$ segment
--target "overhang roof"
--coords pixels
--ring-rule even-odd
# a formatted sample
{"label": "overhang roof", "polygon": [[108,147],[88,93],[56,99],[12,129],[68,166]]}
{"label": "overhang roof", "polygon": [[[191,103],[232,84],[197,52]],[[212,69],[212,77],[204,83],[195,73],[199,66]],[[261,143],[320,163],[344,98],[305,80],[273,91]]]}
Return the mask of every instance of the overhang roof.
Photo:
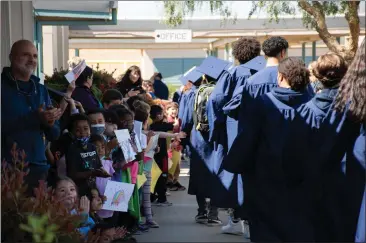
{"label": "overhang roof", "polygon": [[117,1],[108,1],[104,0],[98,1],[62,1],[52,0],[44,1],[36,0],[32,2],[35,10],[35,16],[37,20],[48,21],[61,21],[66,20],[70,21],[77,20],[109,20],[111,17],[111,9],[117,7]]}

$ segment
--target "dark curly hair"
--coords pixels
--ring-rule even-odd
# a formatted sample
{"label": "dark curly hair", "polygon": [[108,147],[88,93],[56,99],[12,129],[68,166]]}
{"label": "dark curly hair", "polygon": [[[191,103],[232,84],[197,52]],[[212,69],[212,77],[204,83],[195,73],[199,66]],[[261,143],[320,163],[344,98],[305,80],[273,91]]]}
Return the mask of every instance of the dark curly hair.
{"label": "dark curly hair", "polygon": [[365,39],[364,39],[348,69],[346,74],[342,80],[340,85],[339,92],[336,98],[335,109],[340,112],[343,112],[349,101],[350,103],[348,110],[348,115],[353,119],[357,121],[366,122],[366,66],[365,57],[366,59],[365,50]]}
{"label": "dark curly hair", "polygon": [[347,66],[346,62],[343,57],[339,55],[331,53],[332,54],[326,54],[319,57],[312,70],[315,77],[322,83],[324,87],[332,87],[340,83],[340,82],[346,73],[347,71]]}
{"label": "dark curly hair", "polygon": [[119,90],[115,89],[107,89],[103,94],[102,100],[102,104],[106,103],[107,104],[109,105],[112,101],[117,100],[121,100],[123,99],[123,95],[122,94]]}
{"label": "dark curly hair", "polygon": [[241,63],[239,64],[243,64],[260,55],[261,48],[260,43],[259,41],[254,38],[250,37],[241,37],[240,39],[233,43],[233,48],[232,55]]}
{"label": "dark curly hair", "polygon": [[309,71],[306,67],[304,62],[300,59],[293,57],[289,57],[281,61],[278,67],[278,72],[284,76],[287,80],[292,90],[299,91],[300,91],[304,90],[307,85],[309,84],[309,75],[310,77]]}
{"label": "dark curly hair", "polygon": [[275,57],[279,54],[282,53],[280,52],[289,48],[289,44],[288,44],[287,40],[282,37],[278,36],[274,36],[276,37],[272,37],[264,41],[262,45],[262,49],[264,53],[267,57]]}

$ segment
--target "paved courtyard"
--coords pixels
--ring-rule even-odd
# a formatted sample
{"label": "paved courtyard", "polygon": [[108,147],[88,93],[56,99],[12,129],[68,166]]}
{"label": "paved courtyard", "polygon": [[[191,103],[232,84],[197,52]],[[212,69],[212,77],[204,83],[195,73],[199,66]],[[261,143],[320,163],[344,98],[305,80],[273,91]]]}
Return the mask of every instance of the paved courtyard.
{"label": "paved courtyard", "polygon": [[[152,207],[155,215],[154,218],[161,228],[157,229],[150,229],[150,231],[141,235],[136,236],[137,242],[250,242],[242,236],[224,235],[220,233],[221,227],[209,227],[195,223],[194,219],[197,213],[197,206],[195,196],[188,195],[186,191],[180,191],[176,192],[170,192],[171,194],[167,199],[174,204],[170,207]],[[180,182],[188,188],[189,172],[188,163],[183,160]],[[223,221],[224,225],[228,223],[228,216],[226,211],[220,211],[219,217]]]}

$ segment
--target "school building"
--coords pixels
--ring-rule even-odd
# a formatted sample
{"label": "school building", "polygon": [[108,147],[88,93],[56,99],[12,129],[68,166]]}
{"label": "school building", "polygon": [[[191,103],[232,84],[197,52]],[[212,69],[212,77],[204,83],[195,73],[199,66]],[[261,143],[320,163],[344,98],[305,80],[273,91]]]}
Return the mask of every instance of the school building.
{"label": "school building", "polygon": [[[161,72],[166,82],[179,83],[178,78],[193,66],[200,64],[203,59],[209,55],[213,55],[223,59],[233,61],[231,53],[233,42],[242,36],[253,36],[262,41],[271,36],[281,35],[288,40],[290,45],[288,55],[302,58],[308,63],[329,50],[320,39],[316,31],[304,27],[300,16],[283,18],[279,23],[274,22],[270,23],[264,16],[258,16],[251,19],[247,19],[248,6],[243,6],[249,2],[234,2],[236,8],[245,9],[246,13],[239,15],[235,23],[230,20],[224,21],[217,15],[213,15],[208,11],[202,11],[186,18],[181,26],[174,28],[169,28],[162,22],[163,8],[163,1],[40,1],[36,0],[27,2],[15,1],[1,1],[2,37],[2,66],[7,63],[7,57],[11,44],[16,40],[23,38],[36,41],[40,56],[38,72],[51,75],[55,68],[67,67],[67,61],[74,56],[79,56],[85,59],[88,65],[109,71],[115,71],[114,76],[119,77],[130,65],[137,65],[141,68],[143,79],[149,79],[155,71]],[[327,24],[330,32],[338,37],[341,44],[346,44],[348,40],[349,28],[344,16],[327,17]],[[361,35],[360,42],[365,35],[365,9],[360,9]]]}

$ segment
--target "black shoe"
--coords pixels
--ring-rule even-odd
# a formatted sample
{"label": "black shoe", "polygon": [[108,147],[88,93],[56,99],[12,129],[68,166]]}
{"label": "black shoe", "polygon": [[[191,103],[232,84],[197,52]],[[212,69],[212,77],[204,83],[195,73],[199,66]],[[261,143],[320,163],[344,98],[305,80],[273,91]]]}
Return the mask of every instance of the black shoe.
{"label": "black shoe", "polygon": [[208,218],[206,214],[202,213],[198,213],[198,214],[195,218],[196,223],[205,224],[208,222]]}
{"label": "black shoe", "polygon": [[207,226],[218,226],[222,225],[222,221],[217,217],[218,218],[212,218],[208,219],[207,224]]}
{"label": "black shoe", "polygon": [[167,188],[170,188],[174,186],[173,182],[167,182],[166,184]]}

